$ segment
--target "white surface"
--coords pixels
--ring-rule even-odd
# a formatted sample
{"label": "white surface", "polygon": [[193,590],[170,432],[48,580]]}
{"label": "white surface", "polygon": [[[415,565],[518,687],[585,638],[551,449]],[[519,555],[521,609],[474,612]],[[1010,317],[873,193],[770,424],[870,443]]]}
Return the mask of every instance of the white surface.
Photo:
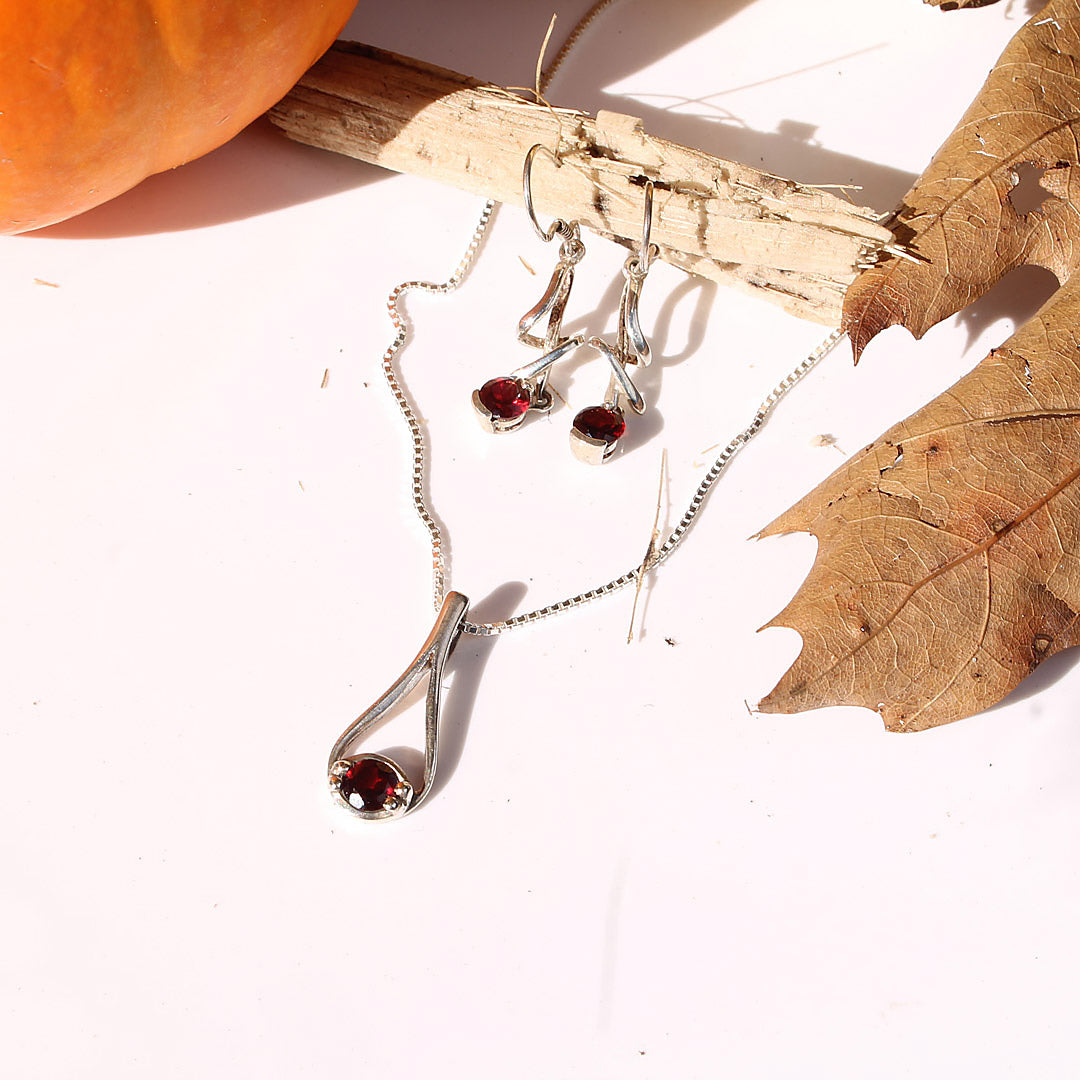
{"label": "white surface", "polygon": [[[897,329],[882,336],[856,371],[839,352],[796,392],[720,484],[697,530],[650,586],[640,641],[625,645],[630,593],[489,644],[465,639],[454,656],[446,785],[414,819],[378,828],[347,820],[324,794],[324,757],[336,734],[398,674],[430,627],[427,545],[408,507],[405,433],[377,366],[390,333],[383,298],[397,280],[451,270],[479,211],[475,198],[298,147],[257,126],[220,151],[59,229],[3,241],[4,346],[0,766],[2,1068],[8,1077],[518,1077],[525,1078],[1076,1076],[1077,732],[1074,657],[1057,658],[1006,704],[971,720],[916,736],[887,735],[873,713],[844,708],[785,718],[749,715],[800,648],[791,631],[753,632],[784,605],[813,561],[812,539],[745,540],[843,460],[813,437],[828,432],[848,454],[951,383],[1038,306],[1046,279],[1028,275],[916,342]],[[453,542],[452,584],[472,596],[481,617],[499,617],[598,584],[637,562],[648,539],[661,448],[669,451],[673,521],[718,444],[743,425],[766,390],[823,334],[762,304],[656,269],[642,306],[658,359],[644,384],[653,408],[619,461],[592,471],[569,459],[566,408],[510,438],[485,437],[470,415],[470,389],[528,356],[512,335],[553,260],[515,210],[505,210],[466,288],[450,300],[411,299],[416,335],[402,366],[431,432],[433,500]],[[888,210],[953,125],[1027,8],[1021,1],[948,16],[910,0],[627,1],[604,15],[552,89],[558,102],[641,113],[649,130],[815,182],[864,183],[866,201]],[[401,0],[353,17],[352,36],[503,82],[527,83],[549,10],[541,3],[473,4],[451,21],[445,4]],[[610,330],[622,253],[593,239],[572,300],[572,325]],[[574,408],[597,401],[606,378],[594,362],[555,377]],[[377,746],[418,743],[417,712],[377,736]],[[587,4],[562,8],[564,32]]]}

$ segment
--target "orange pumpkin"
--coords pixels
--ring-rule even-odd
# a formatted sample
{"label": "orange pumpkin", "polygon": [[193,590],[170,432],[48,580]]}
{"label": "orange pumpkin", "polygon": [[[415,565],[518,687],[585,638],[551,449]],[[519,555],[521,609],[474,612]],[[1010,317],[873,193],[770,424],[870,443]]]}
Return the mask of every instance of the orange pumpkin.
{"label": "orange pumpkin", "polygon": [[218,147],[283,96],[338,35],[357,0],[7,0],[0,9],[0,232],[22,232],[63,220],[110,199],[155,172],[173,167]]}

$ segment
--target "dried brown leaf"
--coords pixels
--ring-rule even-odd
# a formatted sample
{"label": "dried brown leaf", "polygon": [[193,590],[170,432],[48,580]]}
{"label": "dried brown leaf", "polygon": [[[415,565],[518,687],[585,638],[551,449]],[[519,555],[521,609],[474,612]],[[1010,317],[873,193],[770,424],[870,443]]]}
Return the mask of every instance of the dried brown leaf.
{"label": "dried brown leaf", "polygon": [[857,278],[845,297],[844,320],[857,356],[878,332],[899,323],[920,338],[930,327],[977,299],[1012,269],[1030,263],[1048,268],[1064,284],[1080,259],[1080,219],[1076,172],[1080,157],[1080,0],[1052,0],[1015,35],[967,112],[904,200],[890,224],[901,242],[922,261],[891,258]]}
{"label": "dried brown leaf", "polygon": [[916,730],[962,718],[996,703],[1046,657],[1080,641],[1080,344],[1080,296],[1064,289],[1033,319],[950,390],[858,454],[761,534],[809,531],[820,540],[817,558],[808,578],[788,608],[769,624],[794,627],[804,637],[802,654],[760,706],[765,712],[791,712],[834,704],[855,704],[878,710],[891,730]]}
{"label": "dried brown leaf", "polygon": [[[770,624],[794,627],[803,636],[803,653],[759,707],[768,712],[792,712],[833,704],[857,704],[878,710],[890,730],[918,730],[968,716],[998,701],[1045,658],[1080,641],[1080,277],[1071,279],[1080,258],[1080,202],[1072,184],[1080,153],[1076,130],[1080,97],[1080,0],[1052,0],[1011,42],[977,99],[907,197],[895,220],[900,238],[923,262],[893,259],[863,274],[849,290],[845,319],[857,353],[886,325],[903,324],[917,335],[981,295],[1013,267],[1031,263],[1050,268],[1063,285],[1041,311],[959,383],[860,453],[766,529],[762,535],[808,530],[820,540],[816,563],[792,603]],[[1014,205],[1024,165],[1041,170],[1037,206]]]}

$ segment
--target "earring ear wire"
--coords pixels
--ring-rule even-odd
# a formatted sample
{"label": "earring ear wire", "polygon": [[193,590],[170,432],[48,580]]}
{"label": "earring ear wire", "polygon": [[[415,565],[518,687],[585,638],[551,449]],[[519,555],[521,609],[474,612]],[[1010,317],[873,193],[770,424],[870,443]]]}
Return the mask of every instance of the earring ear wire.
{"label": "earring ear wire", "polygon": [[629,365],[646,367],[651,361],[651,348],[641,328],[638,308],[642,286],[658,249],[651,241],[654,182],[646,180],[642,236],[639,252],[629,255],[623,266],[624,283],[620,300],[616,343],[613,347],[599,337],[590,338],[586,344],[598,351],[608,360],[612,370],[603,404],[585,408],[576,414],[570,432],[570,447],[575,457],[589,464],[601,464],[613,455],[627,427],[620,403],[622,399],[637,416],[645,413],[646,403],[627,371]]}
{"label": "earring ear wire", "polygon": [[541,225],[536,215],[532,194],[532,185],[531,178],[533,163],[537,152],[544,152],[550,157],[557,169],[562,167],[562,160],[544,144],[537,143],[530,148],[524,160],[522,175],[523,200],[530,221],[536,233],[543,242],[550,242],[557,235],[567,238],[578,229],[578,222],[569,224],[563,219],[556,217],[546,231]]}

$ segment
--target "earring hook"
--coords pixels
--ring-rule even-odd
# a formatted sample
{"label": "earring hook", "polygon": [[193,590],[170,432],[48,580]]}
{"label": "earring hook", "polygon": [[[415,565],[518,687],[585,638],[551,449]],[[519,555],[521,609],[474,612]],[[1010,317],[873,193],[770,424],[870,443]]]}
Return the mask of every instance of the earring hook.
{"label": "earring hook", "polygon": [[563,163],[546,145],[537,143],[530,148],[525,157],[522,180],[525,208],[536,233],[545,242],[549,242],[557,235],[569,237],[573,230],[562,218],[556,218],[546,230],[541,226],[536,215],[532,197],[531,172],[533,161],[537,152],[544,151],[560,169]]}
{"label": "earring hook", "polygon": [[653,256],[658,250],[651,242],[653,207],[654,185],[652,180],[646,180],[645,186],[645,196],[643,228],[641,247],[639,258],[639,262],[642,273],[647,273],[650,267]]}
{"label": "earring hook", "polygon": [[644,184],[644,193],[645,197],[641,246],[636,258],[631,260],[637,264],[633,269],[636,274],[643,277],[649,272],[653,258],[657,255],[659,250],[657,246],[651,242],[653,211],[654,185],[652,180],[647,179]]}

